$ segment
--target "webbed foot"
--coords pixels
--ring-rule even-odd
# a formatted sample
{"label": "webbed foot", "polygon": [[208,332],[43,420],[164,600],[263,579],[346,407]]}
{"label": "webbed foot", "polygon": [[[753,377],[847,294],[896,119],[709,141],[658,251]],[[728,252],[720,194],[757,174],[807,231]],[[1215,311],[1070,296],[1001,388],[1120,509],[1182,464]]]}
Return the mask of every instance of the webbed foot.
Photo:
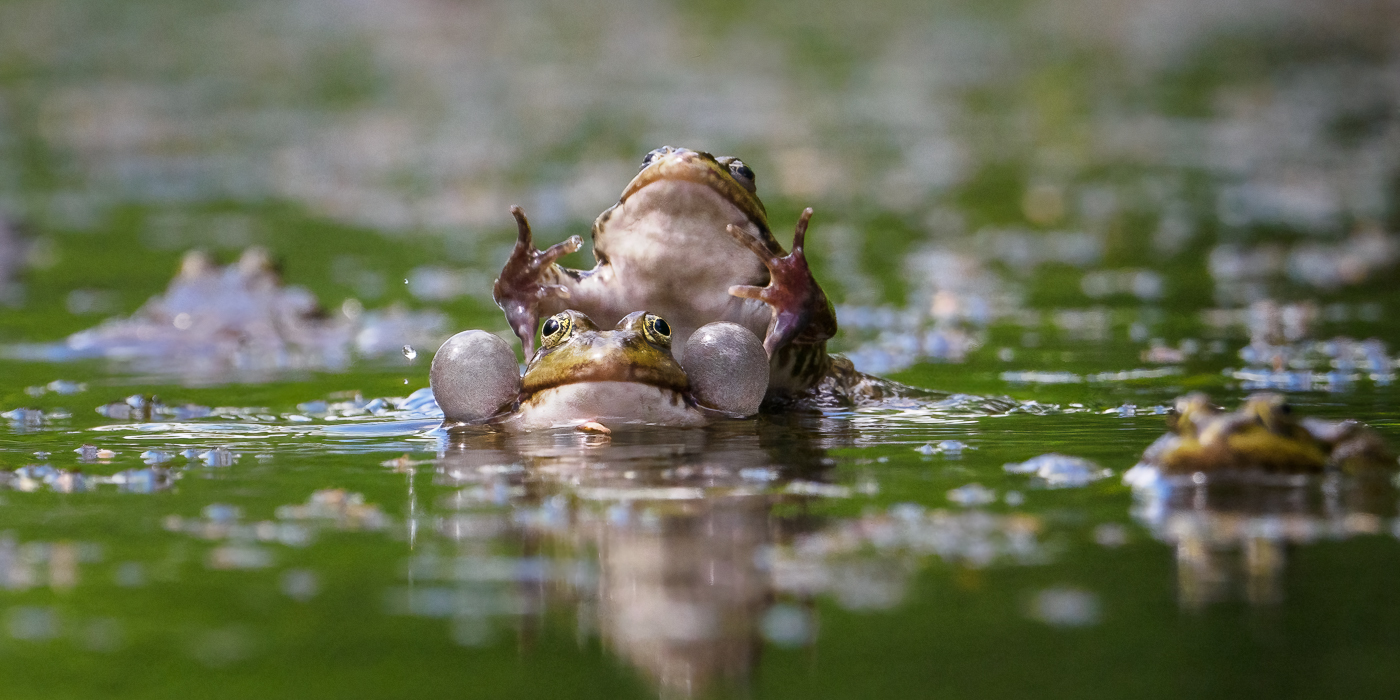
{"label": "webbed foot", "polygon": [[547,283],[548,273],[557,259],[578,250],[582,244],[581,238],[575,235],[542,251],[535,247],[527,218],[519,206],[511,206],[511,212],[517,223],[518,237],[511,255],[493,286],[493,298],[505,314],[509,324],[522,343],[527,361],[533,354],[535,334],[542,302],[552,297],[568,299],[571,294],[566,286]]}
{"label": "webbed foot", "polygon": [[770,273],[770,283],[765,287],[737,285],[729,287],[729,293],[734,296],[762,301],[771,307],[772,315],[763,345],[770,359],[778,349],[793,343],[816,344],[830,338],[836,333],[836,321],[834,309],[812,275],[805,258],[805,235],[813,210],[807,207],[797,221],[792,252],[785,256],[776,254],[743,229],[731,224],[726,229],[735,239],[758,255]]}

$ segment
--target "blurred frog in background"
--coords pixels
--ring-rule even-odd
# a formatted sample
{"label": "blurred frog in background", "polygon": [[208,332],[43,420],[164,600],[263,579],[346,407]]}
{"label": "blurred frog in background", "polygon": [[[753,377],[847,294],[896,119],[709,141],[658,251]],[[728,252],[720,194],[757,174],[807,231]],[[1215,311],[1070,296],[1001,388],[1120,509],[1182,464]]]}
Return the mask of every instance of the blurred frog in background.
{"label": "blurred frog in background", "polygon": [[1375,431],[1357,421],[1332,421],[1315,418],[1297,418],[1283,394],[1259,393],[1249,396],[1237,410],[1230,412],[1216,405],[1204,393],[1194,392],[1178,399],[1169,421],[1171,431],[1154,442],[1143,454],[1142,462],[1169,474],[1182,474],[1253,470],[1278,474],[1316,474],[1336,470],[1350,474],[1383,473],[1396,470],[1396,459]]}

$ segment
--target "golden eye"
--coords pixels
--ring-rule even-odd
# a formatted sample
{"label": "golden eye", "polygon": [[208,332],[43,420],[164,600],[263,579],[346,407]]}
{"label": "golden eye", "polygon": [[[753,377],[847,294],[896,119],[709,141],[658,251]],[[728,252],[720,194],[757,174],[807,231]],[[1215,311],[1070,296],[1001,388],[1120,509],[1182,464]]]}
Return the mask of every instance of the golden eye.
{"label": "golden eye", "polygon": [[560,313],[546,320],[541,328],[541,344],[545,347],[553,347],[559,344],[568,337],[572,329],[572,320],[567,313]]}
{"label": "golden eye", "polygon": [[668,323],[659,316],[649,314],[644,317],[643,328],[646,338],[650,341],[659,345],[669,345],[671,337],[671,329]]}

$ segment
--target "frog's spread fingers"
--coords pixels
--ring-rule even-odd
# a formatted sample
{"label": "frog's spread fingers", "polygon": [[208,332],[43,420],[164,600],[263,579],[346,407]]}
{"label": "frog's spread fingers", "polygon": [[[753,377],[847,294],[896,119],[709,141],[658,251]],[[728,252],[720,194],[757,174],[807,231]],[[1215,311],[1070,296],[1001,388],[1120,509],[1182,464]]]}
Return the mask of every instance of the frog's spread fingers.
{"label": "frog's spread fingers", "polygon": [[567,286],[545,282],[559,276],[549,272],[558,258],[576,251],[583,245],[580,236],[573,236],[544,250],[540,250],[535,247],[528,219],[520,207],[514,205],[510,210],[517,224],[517,240],[509,258],[493,286],[493,297],[506,314],[508,324],[521,340],[527,358],[532,354],[535,334],[541,308],[550,299],[570,299],[571,293]]}
{"label": "frog's spread fingers", "polygon": [[766,288],[762,287],[747,285],[734,285],[729,287],[728,292],[732,296],[757,300],[762,301],[766,301]]}
{"label": "frog's spread fingers", "polygon": [[765,287],[742,285],[731,286],[728,291],[733,296],[762,301],[771,308],[772,315],[764,342],[765,349],[770,355],[793,342],[819,343],[834,335],[836,328],[835,318],[829,303],[812,277],[805,258],[805,238],[813,210],[808,208],[802,212],[795,229],[792,253],[784,255],[772,253],[761,242],[737,226],[731,225],[726,229],[734,238],[758,255],[770,274],[770,283]]}
{"label": "frog's spread fingers", "polygon": [[512,263],[532,272],[548,266],[563,256],[577,251],[582,245],[581,237],[575,235],[542,251],[537,250],[534,246],[532,233],[528,220],[521,207],[512,205],[510,212],[517,222],[517,240],[508,265]]}
{"label": "frog's spread fingers", "polygon": [[733,224],[728,224],[726,230],[736,241],[748,248],[758,256],[766,266],[771,268],[772,262],[777,256],[758,239],[741,228]]}
{"label": "frog's spread fingers", "polygon": [[517,224],[517,249],[523,248],[528,249],[533,247],[532,234],[528,220],[523,210],[520,206],[514,205],[510,207],[510,212],[514,218]]}
{"label": "frog's spread fingers", "polygon": [[813,214],[813,208],[807,207],[801,214],[795,229],[792,255],[805,258],[805,237],[808,227],[809,222]]}
{"label": "frog's spread fingers", "polygon": [[575,235],[564,241],[551,246],[539,255],[539,265],[542,267],[553,263],[560,257],[577,251],[582,245],[581,236]]}

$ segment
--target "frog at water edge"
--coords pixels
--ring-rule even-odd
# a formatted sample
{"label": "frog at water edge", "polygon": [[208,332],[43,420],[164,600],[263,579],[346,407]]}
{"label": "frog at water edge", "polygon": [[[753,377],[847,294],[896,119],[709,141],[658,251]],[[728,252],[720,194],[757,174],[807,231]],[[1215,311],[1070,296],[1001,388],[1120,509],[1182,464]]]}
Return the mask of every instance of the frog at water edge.
{"label": "frog at water edge", "polygon": [[804,255],[804,240],[812,210],[806,209],[797,222],[792,252],[786,254],[770,230],[764,206],[757,196],[754,172],[739,159],[667,146],[648,152],[638,175],[625,187],[617,204],[600,214],[592,228],[596,267],[586,271],[564,268],[554,261],[579,249],[582,243],[578,235],[542,251],[534,247],[529,223],[520,207],[511,208],[519,229],[517,243],[494,286],[494,296],[529,356],[538,319],[565,309],[577,309],[606,325],[644,307],[670,320],[677,344],[683,345],[695,329],[715,321],[734,322],[760,336],[771,366],[765,406],[799,402],[815,405],[841,405],[914,393],[918,390],[858,373],[846,358],[827,354],[826,343],[838,330],[834,308],[812,275]]}
{"label": "frog at water edge", "polygon": [[1314,474],[1337,470],[1350,474],[1384,473],[1396,470],[1396,460],[1375,431],[1355,421],[1331,421],[1315,418],[1296,418],[1283,395],[1266,392],[1250,395],[1237,411],[1228,412],[1213,404],[1205,394],[1197,392],[1178,398],[1170,423],[1172,431],[1158,439],[1144,452],[1142,463],[1168,474],[1181,474],[1253,471],[1274,474]]}
{"label": "frog at water edge", "polygon": [[344,368],[355,355],[366,357],[398,352],[405,344],[422,345],[440,337],[448,319],[437,311],[407,311],[396,305],[376,312],[345,304],[342,313],[328,313],[307,288],[284,283],[279,267],[269,250],[256,246],[245,249],[234,264],[218,265],[210,254],[196,250],[185,253],[175,276],[163,294],[153,296],[128,317],[113,317],[91,328],[74,333],[61,343],[0,345],[0,355],[47,361],[68,361],[102,357],[146,373],[183,376],[197,382],[224,381],[231,377],[310,368]]}
{"label": "frog at water edge", "polygon": [[515,433],[570,425],[603,432],[620,423],[699,427],[724,417],[744,417],[756,414],[768,384],[768,359],[756,334],[736,324],[721,322],[704,325],[689,336],[680,363],[672,354],[673,329],[663,317],[640,310],[623,317],[613,330],[601,330],[587,315],[571,309],[551,316],[541,327],[541,344],[521,377],[513,349],[498,336],[476,329],[453,335],[436,353],[430,372],[431,389],[445,416],[444,429],[479,423]]}

